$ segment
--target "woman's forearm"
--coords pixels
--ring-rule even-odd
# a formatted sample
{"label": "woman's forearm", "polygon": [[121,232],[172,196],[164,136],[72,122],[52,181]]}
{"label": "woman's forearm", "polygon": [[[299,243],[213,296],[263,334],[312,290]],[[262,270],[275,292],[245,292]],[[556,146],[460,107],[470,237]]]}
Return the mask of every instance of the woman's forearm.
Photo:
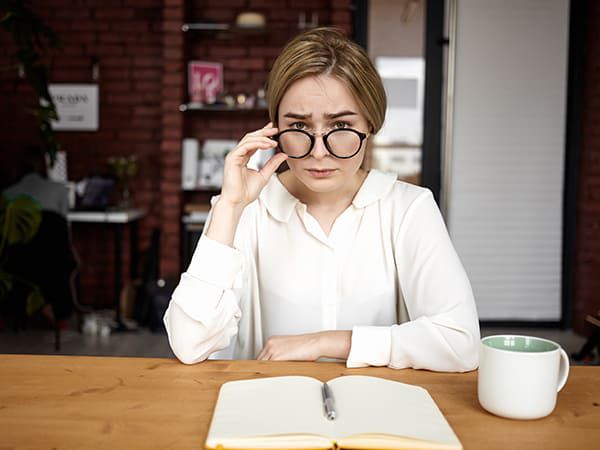
{"label": "woman's forearm", "polygon": [[337,330],[333,331],[325,331],[321,332],[321,357],[341,359],[346,360],[349,354],[351,345],[352,331],[346,330]]}

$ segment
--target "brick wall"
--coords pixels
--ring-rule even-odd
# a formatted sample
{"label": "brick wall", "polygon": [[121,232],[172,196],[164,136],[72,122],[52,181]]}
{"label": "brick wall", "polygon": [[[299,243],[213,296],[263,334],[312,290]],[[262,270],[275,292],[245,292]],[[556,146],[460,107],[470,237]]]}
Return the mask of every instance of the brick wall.
{"label": "brick wall", "polygon": [[[92,83],[92,57],[99,61],[100,127],[97,132],[57,132],[57,138],[67,152],[69,179],[78,180],[89,175],[107,172],[106,159],[111,156],[136,154],[140,159],[140,173],[132,185],[132,194],[136,204],[148,211],[148,216],[143,220],[140,234],[142,246],[146,245],[151,229],[159,224],[160,206],[156,201],[160,196],[158,181],[161,131],[162,27],[162,0],[90,0],[75,2],[68,0],[50,0],[43,2],[33,2],[34,9],[60,36],[64,42],[64,50],[48,55],[51,82]],[[75,225],[73,229],[74,241],[82,260],[80,283],[82,302],[99,306],[110,305],[112,301],[113,259],[111,230],[97,225]],[[29,105],[35,102],[24,82],[15,89],[16,75],[12,72],[2,74],[0,118],[3,128],[3,136],[9,135],[2,160],[4,185],[14,177],[10,161],[14,159],[21,145],[26,142],[37,142],[35,122],[23,112],[25,97]],[[13,49],[6,33],[0,34],[1,62],[9,61]],[[125,258],[124,268],[129,266]]]}
{"label": "brick wall", "polygon": [[586,16],[587,20],[584,56],[584,75],[582,125],[582,146],[580,156],[580,168],[578,178],[577,237],[577,246],[574,305],[574,329],[580,333],[587,334],[591,332],[591,326],[584,321],[586,314],[593,314],[600,310],[600,31],[600,2],[590,0],[587,4],[588,10]]}
{"label": "brick wall", "polygon": [[[224,62],[226,90],[233,92],[257,90],[264,82],[270,66],[280,47],[294,33],[299,14],[317,13],[321,24],[334,24],[350,32],[351,23],[350,0],[81,0],[48,0],[44,2],[33,2],[34,8],[61,37],[65,44],[64,50],[48,55],[51,82],[92,83],[92,57],[99,60],[100,128],[97,132],[58,132],[57,136],[67,153],[69,178],[75,181],[89,175],[106,172],[106,161],[109,156],[136,154],[140,161],[140,173],[132,185],[132,194],[136,205],[149,211],[147,217],[141,221],[140,248],[146,248],[152,228],[161,228],[161,275],[176,276],[180,273],[181,210],[185,202],[207,201],[211,193],[182,194],[180,187],[181,141],[182,137],[239,139],[244,133],[264,125],[267,115],[263,112],[226,114],[180,113],[177,106],[186,99],[185,61],[191,58]],[[24,143],[37,143],[36,123],[25,111],[25,106],[34,104],[35,100],[26,83],[19,81],[15,72],[1,72],[0,80],[0,122],[2,129],[2,150],[0,154],[0,189],[14,181],[16,156]],[[99,225],[74,225],[74,241],[82,260],[80,282],[81,302],[99,307],[112,305],[113,296],[113,232]],[[187,21],[212,20],[218,22],[232,22],[242,9],[263,12],[270,27],[268,33],[253,35],[234,35],[198,33],[183,36],[181,24]],[[8,35],[0,31],[0,66],[11,62],[12,45]],[[127,279],[128,255],[124,252],[123,277]],[[129,245],[125,234],[124,250]]]}

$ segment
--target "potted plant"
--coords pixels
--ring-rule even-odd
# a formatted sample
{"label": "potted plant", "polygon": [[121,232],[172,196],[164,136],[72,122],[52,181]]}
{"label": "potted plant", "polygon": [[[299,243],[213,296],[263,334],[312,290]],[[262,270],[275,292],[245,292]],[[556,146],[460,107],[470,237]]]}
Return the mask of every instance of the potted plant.
{"label": "potted plant", "polygon": [[37,119],[42,140],[53,165],[56,153],[60,148],[51,126],[51,120],[58,118],[54,102],[48,90],[49,79],[47,66],[42,62],[41,55],[49,48],[62,49],[62,42],[56,33],[37,15],[30,8],[31,0],[0,0],[0,27],[11,34],[16,50],[13,56],[15,64],[3,67],[1,71],[18,70],[20,78],[27,80],[33,89],[36,96],[40,101],[30,111]]}

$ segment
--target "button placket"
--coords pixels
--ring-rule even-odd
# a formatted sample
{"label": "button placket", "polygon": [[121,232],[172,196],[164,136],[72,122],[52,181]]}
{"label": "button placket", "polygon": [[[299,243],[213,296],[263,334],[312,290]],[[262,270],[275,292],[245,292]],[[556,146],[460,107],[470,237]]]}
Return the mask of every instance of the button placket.
{"label": "button placket", "polygon": [[335,256],[335,252],[333,248],[329,248],[327,252],[325,264],[323,270],[322,290],[321,294],[322,304],[322,319],[323,329],[328,330],[335,330],[337,325],[337,286],[337,262]]}

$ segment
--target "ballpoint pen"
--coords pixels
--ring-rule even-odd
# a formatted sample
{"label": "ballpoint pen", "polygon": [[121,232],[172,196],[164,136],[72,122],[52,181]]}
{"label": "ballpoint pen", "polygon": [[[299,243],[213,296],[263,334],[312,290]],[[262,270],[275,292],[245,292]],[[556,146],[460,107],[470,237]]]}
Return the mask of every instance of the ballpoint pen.
{"label": "ballpoint pen", "polygon": [[325,381],[322,387],[322,394],[325,413],[327,419],[332,420],[336,419],[336,414],[333,396],[331,391],[329,387]]}

